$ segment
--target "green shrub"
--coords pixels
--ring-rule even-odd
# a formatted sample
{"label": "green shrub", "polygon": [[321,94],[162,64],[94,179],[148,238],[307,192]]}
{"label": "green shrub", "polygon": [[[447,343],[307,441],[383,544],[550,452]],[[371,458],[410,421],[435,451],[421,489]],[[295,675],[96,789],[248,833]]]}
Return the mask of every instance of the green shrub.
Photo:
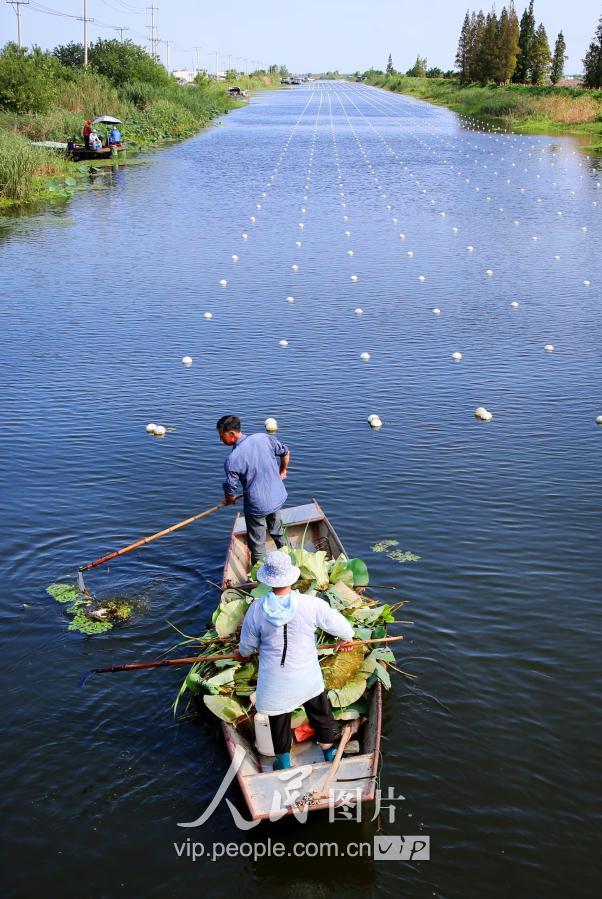
{"label": "green shrub", "polygon": [[50,109],[56,98],[55,76],[58,66],[58,62],[48,55],[35,50],[31,53],[19,49],[13,44],[8,44],[0,53],[0,108],[20,113],[34,112],[43,113]]}

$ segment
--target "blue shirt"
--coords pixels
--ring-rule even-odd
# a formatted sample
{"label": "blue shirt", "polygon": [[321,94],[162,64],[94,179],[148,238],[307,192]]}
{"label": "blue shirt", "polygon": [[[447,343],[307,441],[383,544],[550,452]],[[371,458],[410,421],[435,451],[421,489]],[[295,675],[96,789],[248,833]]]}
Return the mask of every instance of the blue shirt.
{"label": "blue shirt", "polygon": [[226,479],[223,486],[225,494],[229,496],[238,495],[242,490],[244,494],[244,510],[252,515],[265,516],[282,507],[288,495],[280,475],[280,458],[289,452],[288,447],[273,436],[263,433],[258,433],[247,436],[243,435],[234,445],[224,464]]}
{"label": "blue shirt", "polygon": [[115,126],[110,133],[110,141],[116,143],[120,143],[122,140],[122,136],[119,130]]}

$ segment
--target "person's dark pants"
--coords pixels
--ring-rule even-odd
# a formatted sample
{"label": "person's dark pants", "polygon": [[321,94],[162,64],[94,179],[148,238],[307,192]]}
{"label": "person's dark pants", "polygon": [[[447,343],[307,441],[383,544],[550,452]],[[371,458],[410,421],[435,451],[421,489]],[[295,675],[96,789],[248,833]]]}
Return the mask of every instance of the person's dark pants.
{"label": "person's dark pants", "polygon": [[84,138],[84,144],[86,149],[89,149],[89,135],[85,135]]}
{"label": "person's dark pants", "polygon": [[[303,704],[310,724],[314,729],[316,742],[325,744],[333,743],[335,738],[335,723],[330,702],[325,689],[322,693],[310,699]],[[282,714],[268,716],[271,734],[275,753],[279,755],[290,751],[292,743],[291,712]]]}
{"label": "person's dark pants", "polygon": [[260,559],[264,557],[265,553],[266,534],[269,533],[278,548],[285,545],[284,533],[281,518],[280,509],[266,516],[256,516],[244,511],[247,530],[247,539],[251,555],[251,561],[252,565]]}

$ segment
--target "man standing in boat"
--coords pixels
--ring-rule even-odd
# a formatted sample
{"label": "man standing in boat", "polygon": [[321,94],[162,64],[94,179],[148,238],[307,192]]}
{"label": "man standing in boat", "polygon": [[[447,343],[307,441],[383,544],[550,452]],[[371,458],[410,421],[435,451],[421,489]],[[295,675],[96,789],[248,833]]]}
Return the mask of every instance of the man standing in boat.
{"label": "man standing in boat", "polygon": [[233,503],[242,490],[244,501],[244,512],[252,565],[264,557],[266,537],[268,531],[278,548],[285,545],[280,510],[288,496],[284,484],[290,459],[290,449],[273,435],[262,433],[246,435],[242,432],[240,417],[233,415],[225,415],[220,418],[216,426],[221,441],[232,449],[224,464],[226,479],[224,483],[224,499],[227,505]]}

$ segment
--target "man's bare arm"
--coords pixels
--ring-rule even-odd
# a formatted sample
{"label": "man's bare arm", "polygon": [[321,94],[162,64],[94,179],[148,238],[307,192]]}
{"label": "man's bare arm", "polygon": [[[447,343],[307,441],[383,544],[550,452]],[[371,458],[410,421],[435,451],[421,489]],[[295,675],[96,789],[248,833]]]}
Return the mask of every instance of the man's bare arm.
{"label": "man's bare arm", "polygon": [[280,470],[280,476],[282,480],[286,479],[288,464],[289,466],[291,455],[289,450],[286,454],[281,457]]}

